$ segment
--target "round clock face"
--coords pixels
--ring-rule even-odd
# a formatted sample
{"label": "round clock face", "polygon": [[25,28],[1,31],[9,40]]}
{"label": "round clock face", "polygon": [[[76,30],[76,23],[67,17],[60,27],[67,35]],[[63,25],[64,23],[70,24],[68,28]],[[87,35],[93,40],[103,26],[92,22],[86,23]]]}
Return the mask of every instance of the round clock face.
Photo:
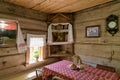
{"label": "round clock face", "polygon": [[111,28],[115,28],[117,24],[115,21],[112,21],[108,23],[108,27]]}

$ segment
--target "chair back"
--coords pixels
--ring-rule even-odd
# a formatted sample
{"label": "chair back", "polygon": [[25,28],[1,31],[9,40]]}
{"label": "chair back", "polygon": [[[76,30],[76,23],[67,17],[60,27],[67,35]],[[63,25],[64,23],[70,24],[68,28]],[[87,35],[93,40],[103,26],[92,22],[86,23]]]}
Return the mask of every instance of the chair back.
{"label": "chair back", "polygon": [[51,79],[54,80],[65,80],[57,76],[55,76]]}
{"label": "chair back", "polygon": [[42,73],[43,73],[41,69],[36,69],[36,79],[38,80],[42,80]]}
{"label": "chair back", "polygon": [[108,71],[115,72],[115,68],[113,67],[103,65],[99,64],[97,64],[96,67],[100,69],[107,70]]}

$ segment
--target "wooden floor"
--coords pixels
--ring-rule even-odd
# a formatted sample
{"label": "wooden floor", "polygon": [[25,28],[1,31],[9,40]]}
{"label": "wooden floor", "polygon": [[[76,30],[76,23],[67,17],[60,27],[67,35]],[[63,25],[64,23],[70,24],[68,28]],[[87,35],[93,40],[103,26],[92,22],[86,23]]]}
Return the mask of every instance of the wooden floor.
{"label": "wooden floor", "polygon": [[[26,76],[30,73],[34,72],[37,67],[33,68],[32,69],[21,72],[17,73],[18,74],[14,73],[9,75],[4,76],[0,76],[0,80],[25,80]],[[38,64],[38,65],[42,64],[41,65],[39,68],[45,65],[53,63],[59,61],[59,59],[53,58],[49,58],[45,60],[43,61],[45,62],[40,62],[40,64]]]}
{"label": "wooden floor", "polygon": [[30,73],[36,70],[34,69],[30,69],[32,70],[29,70],[17,73],[18,74],[13,74],[5,76],[0,77],[0,80],[25,80],[26,76]]}
{"label": "wooden floor", "polygon": [[36,70],[34,69],[30,69],[32,70],[29,70],[15,74],[13,74],[5,76],[0,77],[0,80],[25,80],[26,76],[30,73]]}

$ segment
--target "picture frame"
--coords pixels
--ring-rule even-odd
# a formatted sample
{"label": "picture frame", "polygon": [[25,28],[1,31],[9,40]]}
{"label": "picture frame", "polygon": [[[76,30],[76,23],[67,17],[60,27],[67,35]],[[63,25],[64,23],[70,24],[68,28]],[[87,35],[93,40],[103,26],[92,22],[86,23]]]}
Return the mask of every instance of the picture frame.
{"label": "picture frame", "polygon": [[95,25],[91,26],[87,26],[86,29],[86,37],[91,38],[95,37],[97,37],[95,38],[100,37],[100,25]]}
{"label": "picture frame", "polygon": [[16,42],[18,27],[18,21],[14,20],[4,19],[0,19],[0,47],[9,47],[16,46]]}

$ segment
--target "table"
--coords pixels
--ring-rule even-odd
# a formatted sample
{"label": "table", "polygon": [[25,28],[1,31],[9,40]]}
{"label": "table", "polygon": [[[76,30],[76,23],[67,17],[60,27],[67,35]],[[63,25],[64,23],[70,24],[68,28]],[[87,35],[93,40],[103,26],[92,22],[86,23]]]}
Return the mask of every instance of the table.
{"label": "table", "polygon": [[50,75],[54,75],[62,78],[66,80],[119,80],[120,77],[118,73],[117,75],[117,73],[104,70],[96,68],[90,67],[92,66],[85,65],[84,69],[86,70],[83,72],[82,72],[78,70],[73,70],[68,67],[68,65],[72,64],[73,62],[65,60],[63,60],[58,62],[57,62],[43,67],[43,72],[44,70],[43,76],[43,80]]}

